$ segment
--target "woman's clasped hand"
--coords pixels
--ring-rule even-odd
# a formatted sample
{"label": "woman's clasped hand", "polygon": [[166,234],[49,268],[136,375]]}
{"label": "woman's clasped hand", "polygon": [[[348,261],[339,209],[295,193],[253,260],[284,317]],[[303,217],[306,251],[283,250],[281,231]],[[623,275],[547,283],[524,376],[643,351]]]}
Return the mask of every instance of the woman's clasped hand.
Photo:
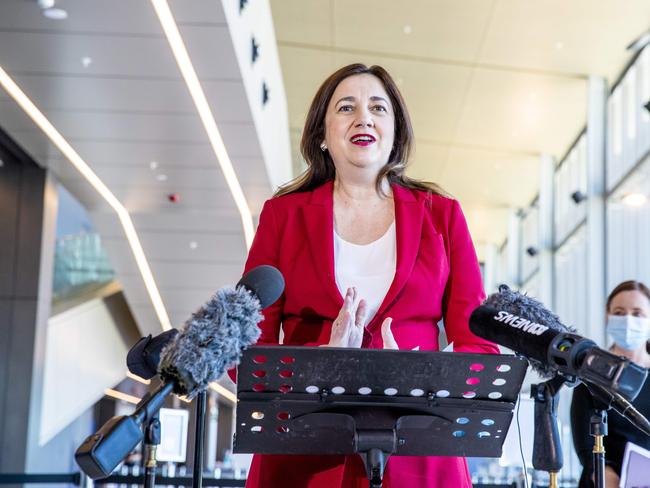
{"label": "woman's clasped hand", "polygon": [[[339,347],[360,348],[362,344],[364,330],[366,325],[367,313],[367,305],[365,300],[359,297],[356,287],[352,287],[347,289],[343,305],[332,325],[329,343],[323,346],[330,347]],[[381,330],[384,347],[384,349],[399,349],[391,330],[392,318],[388,317],[382,323]]]}

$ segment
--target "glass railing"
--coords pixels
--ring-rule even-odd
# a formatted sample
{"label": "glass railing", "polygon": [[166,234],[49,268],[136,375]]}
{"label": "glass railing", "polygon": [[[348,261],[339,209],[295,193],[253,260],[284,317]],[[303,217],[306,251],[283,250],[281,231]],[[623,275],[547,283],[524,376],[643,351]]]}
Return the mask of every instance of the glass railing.
{"label": "glass railing", "polygon": [[53,296],[54,301],[71,298],[82,290],[86,290],[95,286],[101,286],[114,280],[115,274],[109,261],[98,234],[91,232],[83,232],[75,235],[67,235],[58,239],[56,243],[54,263]]}

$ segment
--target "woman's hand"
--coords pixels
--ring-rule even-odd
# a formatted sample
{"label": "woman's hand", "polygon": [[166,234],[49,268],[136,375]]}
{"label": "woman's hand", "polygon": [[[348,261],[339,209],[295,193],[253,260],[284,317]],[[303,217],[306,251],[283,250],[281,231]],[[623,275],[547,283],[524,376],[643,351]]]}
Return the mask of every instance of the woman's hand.
{"label": "woman's hand", "polygon": [[618,488],[620,479],[618,475],[611,466],[605,466],[605,488]]}
{"label": "woman's hand", "polygon": [[389,317],[384,320],[381,327],[382,338],[383,340],[384,349],[389,349],[398,350],[399,348],[397,343],[393,335],[391,330],[392,318]]}
{"label": "woman's hand", "polygon": [[343,305],[337,317],[333,322],[329,341],[327,346],[332,347],[345,347],[360,348],[362,343],[364,329],[367,310],[367,306],[365,300],[359,298],[356,288],[352,287],[347,290]]}

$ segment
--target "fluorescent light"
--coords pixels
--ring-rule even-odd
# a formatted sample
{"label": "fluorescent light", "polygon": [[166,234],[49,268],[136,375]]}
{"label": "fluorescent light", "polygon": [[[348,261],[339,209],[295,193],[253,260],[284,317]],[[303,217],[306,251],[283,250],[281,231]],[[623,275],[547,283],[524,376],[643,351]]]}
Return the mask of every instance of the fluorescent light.
{"label": "fluorescent light", "polygon": [[645,204],[647,200],[647,195],[640,193],[630,193],[623,196],[621,200],[625,205],[637,207]]}
{"label": "fluorescent light", "polygon": [[216,156],[241,217],[247,248],[250,248],[254,235],[254,227],[251,213],[220,133],[185,46],[168,4],[166,0],[151,0],[153,6],[172,50],[177,63],[191,95],[214,152]]}
{"label": "fluorescent light", "polygon": [[138,404],[141,400],[141,398],[131,395],[112,389],[106,389],[104,392],[105,395],[110,397],[130,403],[134,404]]}
{"label": "fluorescent light", "polygon": [[146,385],[149,385],[151,382],[151,380],[144,379],[139,376],[134,374],[127,370],[126,375],[126,377]]}
{"label": "fluorescent light", "polygon": [[238,403],[236,395],[221,385],[215,382],[210,383],[210,388],[214,391],[225,398],[229,400],[234,404]]}
{"label": "fluorescent light", "polygon": [[145,255],[134,226],[128,212],[103,182],[42,113],[11,78],[0,65],[0,83],[4,88],[42,131],[46,134],[51,141],[66,157],[70,162],[86,179],[116,212],[121,223],[153,306],[163,329],[167,330],[171,329],[171,324]]}

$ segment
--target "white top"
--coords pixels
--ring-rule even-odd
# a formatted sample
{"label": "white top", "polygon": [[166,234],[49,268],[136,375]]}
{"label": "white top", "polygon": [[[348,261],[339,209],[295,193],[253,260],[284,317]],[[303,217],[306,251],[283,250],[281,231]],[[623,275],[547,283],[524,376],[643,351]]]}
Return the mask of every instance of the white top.
{"label": "white top", "polygon": [[345,296],[347,289],[353,286],[357,288],[359,298],[365,299],[367,306],[367,323],[373,318],[387,293],[394,278],[396,267],[396,238],[395,221],[393,221],[386,233],[374,242],[364,245],[353,244],[342,239],[335,231],[334,236],[334,255],[336,284],[342,296]]}

